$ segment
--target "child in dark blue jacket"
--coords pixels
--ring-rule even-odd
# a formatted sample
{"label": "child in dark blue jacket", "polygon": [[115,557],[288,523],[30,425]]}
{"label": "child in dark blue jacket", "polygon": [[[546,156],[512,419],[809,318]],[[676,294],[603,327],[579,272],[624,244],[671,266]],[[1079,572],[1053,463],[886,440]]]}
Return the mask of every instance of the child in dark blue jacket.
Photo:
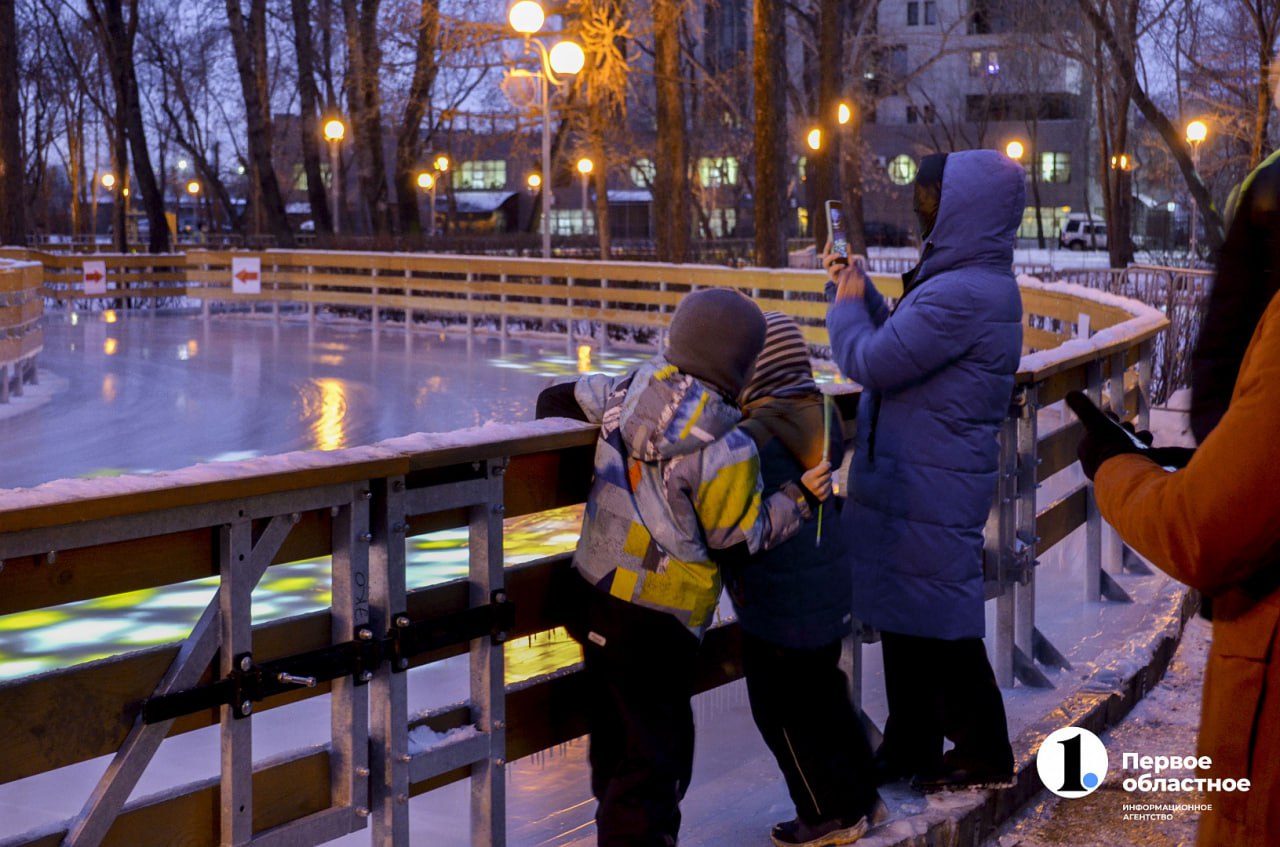
{"label": "child in dark blue jacket", "polygon": [[[849,697],[846,677],[839,666],[842,640],[851,630],[851,577],[836,514],[831,513],[820,537],[817,517],[808,520],[794,537],[727,572],[731,596],[743,631],[743,660],[752,714],[763,737],[778,762],[797,812],[797,819],[776,825],[771,836],[776,845],[832,845],[853,843],[883,815],[874,783],[869,745]],[[766,494],[824,458],[824,402],[812,376],[807,345],[797,324],[783,313],[768,312],[765,344],[752,378],[739,399],[746,418],[740,426],[757,444]],[[832,467],[840,464],[843,438],[838,417],[830,423],[829,457]],[[834,512],[834,498],[824,508]]]}

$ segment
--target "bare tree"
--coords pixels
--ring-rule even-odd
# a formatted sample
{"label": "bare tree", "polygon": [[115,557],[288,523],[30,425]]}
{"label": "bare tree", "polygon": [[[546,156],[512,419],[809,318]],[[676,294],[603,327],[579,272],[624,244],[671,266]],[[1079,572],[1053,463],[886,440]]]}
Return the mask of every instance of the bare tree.
{"label": "bare tree", "polygon": [[[321,112],[320,96],[316,78],[316,65],[311,22],[311,5],[309,0],[290,0],[291,4],[295,57],[300,103],[300,140],[309,201],[317,232],[332,234],[333,222],[327,201],[321,165],[319,116]],[[330,174],[331,179],[337,179],[339,174]],[[424,11],[429,4],[423,3]]]}
{"label": "bare tree", "polygon": [[20,131],[21,121],[18,70],[18,45],[15,0],[0,0],[0,243],[23,244],[26,232],[23,177],[24,171]]}
{"label": "bare tree", "polygon": [[[260,192],[262,213],[266,216],[265,224],[275,239],[277,246],[288,247],[294,244],[293,232],[288,222],[282,192],[273,166],[266,108],[262,93],[267,71],[261,55],[265,52],[265,44],[255,42],[246,24],[240,0],[226,0],[227,17],[245,109],[249,159],[256,178],[251,180]],[[250,20],[262,15],[264,0],[251,0]],[[260,26],[254,25],[253,30],[260,32]]]}
{"label": "bare tree", "polygon": [[662,165],[654,169],[652,192],[653,209],[661,211],[655,215],[656,254],[659,261],[686,262],[689,258],[690,213],[689,206],[689,160],[686,115],[686,85],[681,66],[680,33],[683,27],[684,6],[682,0],[654,0],[653,11],[656,94],[657,101],[656,126],[656,161]]}
{"label": "bare tree", "polygon": [[440,14],[438,0],[425,0],[420,5],[420,14],[415,26],[416,32],[413,71],[397,138],[394,180],[399,223],[402,233],[412,238],[421,234],[421,223],[415,173],[422,153],[423,137],[421,129],[427,113],[439,67],[437,56],[440,46]]}
{"label": "bare tree", "polygon": [[785,6],[783,0],[755,0],[753,10],[753,68],[755,123],[755,263],[763,267],[783,267],[787,265],[787,220],[786,195],[788,163],[786,134],[787,114],[785,94]]}
{"label": "bare tree", "polygon": [[[133,165],[132,170],[149,224],[149,250],[155,253],[167,252],[170,246],[169,231],[164,212],[163,197],[152,166],[148,147],[134,56],[136,39],[140,19],[137,0],[85,0],[88,13],[111,78],[115,97],[117,137],[113,160],[116,171],[117,206],[122,208],[130,153]],[[117,249],[126,250],[124,222],[118,214]]]}
{"label": "bare tree", "polygon": [[382,63],[382,50],[378,30],[379,0],[342,0],[341,4],[346,28],[347,55],[350,71],[346,79],[347,99],[350,106],[353,139],[366,225],[378,236],[390,235],[390,224],[386,170],[382,141],[382,97],[379,75]]}

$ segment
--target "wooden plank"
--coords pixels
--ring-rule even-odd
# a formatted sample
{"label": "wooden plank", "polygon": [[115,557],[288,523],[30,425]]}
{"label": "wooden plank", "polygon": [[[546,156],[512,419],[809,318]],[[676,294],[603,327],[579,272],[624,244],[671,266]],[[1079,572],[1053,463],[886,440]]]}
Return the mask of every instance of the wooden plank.
{"label": "wooden plank", "polygon": [[1056,348],[1064,341],[1068,340],[1069,336],[1057,334],[1046,330],[1023,326],[1023,348],[1036,351]]}
{"label": "wooden plank", "polygon": [[1042,552],[1051,548],[1076,529],[1084,525],[1086,514],[1087,494],[1083,486],[1064,498],[1055,502],[1036,515],[1036,533],[1039,538],[1037,549]]}
{"label": "wooden plank", "polygon": [[[103,847],[135,847],[146,844],[179,844],[185,847],[217,847],[219,843],[219,784],[213,780],[208,780],[175,796],[167,795],[130,804],[112,826],[102,843]],[[256,833],[328,809],[330,802],[330,768],[328,751],[308,751],[293,758],[256,771],[253,777],[254,814],[253,828]],[[65,827],[55,826],[39,830],[34,834],[5,841],[3,847],[57,847],[66,833]],[[156,840],[162,832],[163,842]]]}

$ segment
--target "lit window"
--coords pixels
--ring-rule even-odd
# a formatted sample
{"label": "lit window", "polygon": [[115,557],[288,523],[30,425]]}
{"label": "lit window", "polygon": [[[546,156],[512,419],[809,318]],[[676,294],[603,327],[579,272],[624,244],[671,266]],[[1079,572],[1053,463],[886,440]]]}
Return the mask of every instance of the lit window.
{"label": "lit window", "polygon": [[697,171],[700,183],[703,187],[712,188],[728,185],[737,185],[739,177],[739,164],[736,157],[703,157],[698,160]]}
{"label": "lit window", "polygon": [[585,212],[580,209],[552,209],[550,216],[552,234],[560,236],[583,235],[593,234],[595,230],[595,219],[589,210]]}
{"label": "lit window", "polygon": [[507,179],[507,162],[502,160],[463,161],[453,175],[453,188],[460,190],[489,190],[506,188]]}
{"label": "lit window", "polygon": [[1070,154],[1063,152],[1042,152],[1039,157],[1040,181],[1044,183],[1068,183],[1070,179]]}
{"label": "lit window", "polygon": [[656,176],[656,169],[652,160],[645,158],[635,160],[630,169],[630,177],[633,184],[639,187],[647,188],[652,186]]}
{"label": "lit window", "polygon": [[901,154],[891,160],[888,166],[888,173],[891,180],[898,185],[909,185],[915,178],[918,166],[913,159],[905,154]]}

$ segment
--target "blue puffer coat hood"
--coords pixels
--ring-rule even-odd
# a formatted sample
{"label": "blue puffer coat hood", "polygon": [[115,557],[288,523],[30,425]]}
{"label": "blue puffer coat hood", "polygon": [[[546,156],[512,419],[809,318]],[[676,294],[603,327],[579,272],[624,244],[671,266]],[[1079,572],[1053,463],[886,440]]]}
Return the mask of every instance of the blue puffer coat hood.
{"label": "blue puffer coat hood", "polygon": [[875,627],[896,633],[947,639],[984,636],[983,530],[994,494],[998,464],[998,432],[1008,410],[1021,351],[1021,301],[1011,266],[1014,235],[1022,216],[1025,196],[1023,168],[994,150],[951,153],[945,162],[937,220],[922,251],[922,262],[906,277],[907,291],[893,313],[872,285],[864,299],[833,304],[826,317],[834,358],[845,375],[863,385],[847,506],[842,514],[852,566],[855,617]]}

